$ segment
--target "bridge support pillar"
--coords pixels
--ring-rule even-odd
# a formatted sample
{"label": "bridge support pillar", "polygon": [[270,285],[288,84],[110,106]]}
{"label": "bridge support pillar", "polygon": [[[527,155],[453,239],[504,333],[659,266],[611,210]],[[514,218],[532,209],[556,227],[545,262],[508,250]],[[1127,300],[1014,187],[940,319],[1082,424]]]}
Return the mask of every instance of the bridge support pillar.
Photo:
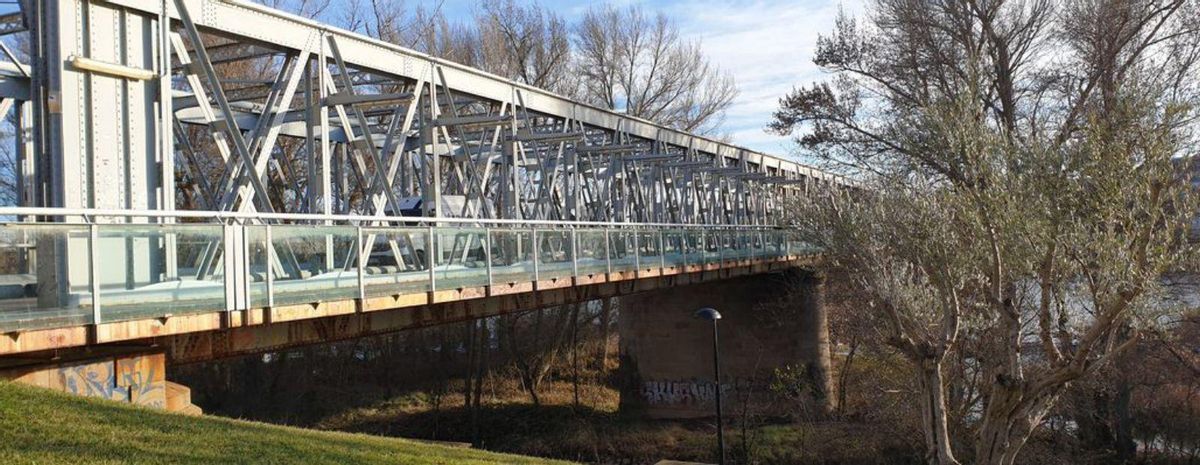
{"label": "bridge support pillar", "polygon": [[693,418],[713,416],[714,398],[711,322],[693,317],[694,310],[707,306],[717,309],[724,317],[719,323],[722,374],[721,387],[727,416],[738,410],[745,402],[762,405],[773,395],[768,386],[778,378],[777,369],[789,374],[804,392],[806,409],[817,415],[830,413],[835,397],[832,390],[828,328],[823,301],[823,275],[795,269],[786,272],[736,278],[695,285],[673,287],[622,297],[619,320],[622,382],[621,409],[637,411],[651,418]]}
{"label": "bridge support pillar", "polygon": [[6,380],[88,397],[97,397],[149,407],[199,415],[202,411],[191,403],[191,392],[189,388],[166,380],[166,355],[160,350],[133,350],[129,351],[116,351],[68,360],[27,361],[27,363],[0,369],[0,380]]}

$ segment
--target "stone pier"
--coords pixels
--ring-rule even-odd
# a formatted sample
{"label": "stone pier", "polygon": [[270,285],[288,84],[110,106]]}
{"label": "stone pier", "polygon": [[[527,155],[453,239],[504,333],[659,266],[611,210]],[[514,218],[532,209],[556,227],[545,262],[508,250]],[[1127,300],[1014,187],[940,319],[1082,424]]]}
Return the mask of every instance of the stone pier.
{"label": "stone pier", "polygon": [[793,269],[782,272],[743,277],[716,282],[660,289],[621,298],[619,325],[623,383],[621,397],[622,409],[639,411],[650,418],[693,418],[713,416],[715,388],[713,381],[712,323],[694,317],[694,311],[705,306],[717,309],[723,316],[719,323],[722,376],[721,384],[727,412],[748,392],[764,397],[777,368],[790,367],[802,374],[816,413],[829,413],[833,402],[827,317],[823,303],[824,279],[821,274]]}

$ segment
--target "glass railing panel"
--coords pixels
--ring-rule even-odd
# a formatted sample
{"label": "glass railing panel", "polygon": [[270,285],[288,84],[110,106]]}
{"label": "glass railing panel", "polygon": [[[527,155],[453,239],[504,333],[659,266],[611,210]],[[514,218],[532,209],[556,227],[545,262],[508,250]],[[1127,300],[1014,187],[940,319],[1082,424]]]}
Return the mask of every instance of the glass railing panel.
{"label": "glass railing panel", "polygon": [[658,230],[641,230],[636,233],[638,238],[637,244],[640,258],[641,268],[647,269],[654,268],[661,268],[663,260],[662,251],[662,237]]}
{"label": "glass railing panel", "polygon": [[526,229],[512,229],[496,228],[491,231],[492,271],[492,283],[497,284],[502,284],[524,282],[530,282],[534,280],[533,231]]}
{"label": "glass railing panel", "polygon": [[789,231],[787,239],[788,255],[801,255],[813,253],[817,250],[811,244],[803,240],[799,232]]}
{"label": "glass railing panel", "polygon": [[90,267],[89,229],[88,225],[68,225],[22,224],[17,223],[0,226],[0,331],[6,332],[87,324],[92,322]]}
{"label": "glass railing panel", "polygon": [[752,231],[748,231],[750,243],[751,256],[754,258],[761,258],[765,256],[766,252],[766,246],[765,242],[764,231],[760,230],[756,230]]}
{"label": "glass railing panel", "polygon": [[700,252],[703,264],[714,264],[720,260],[721,252],[721,240],[720,231],[710,229],[700,230]]}
{"label": "glass railing panel", "polygon": [[268,243],[266,225],[247,226],[247,239],[251,250],[249,258],[250,299],[252,306],[266,306],[268,288],[266,284],[268,268],[271,273],[271,284],[275,306],[350,299],[358,297],[357,228],[348,226],[310,225],[271,225]]}
{"label": "glass railing panel", "polygon": [[685,232],[681,230],[669,230],[662,233],[663,241],[663,248],[664,264],[667,266],[683,266],[686,261]]}
{"label": "glass railing panel", "polygon": [[750,258],[752,254],[752,234],[750,231],[742,230],[733,230],[729,232],[732,237],[734,253],[733,254],[733,258],[739,260]]}
{"label": "glass railing panel", "polygon": [[719,263],[723,254],[724,250],[727,246],[726,242],[727,238],[725,231],[721,230],[715,230],[712,229],[703,231],[702,236],[704,246],[703,253],[705,264]]}
{"label": "glass railing panel", "polygon": [[218,224],[99,224],[97,228],[97,258],[100,265],[97,276],[100,292],[101,320],[109,322],[225,310],[223,226]]}
{"label": "glass railing panel", "polygon": [[572,276],[574,272],[574,254],[571,230],[537,230],[538,248],[538,271],[539,279],[559,278]]}
{"label": "glass railing panel", "polygon": [[635,241],[636,241],[634,230],[614,229],[609,232],[609,256],[612,266],[612,271],[630,271],[637,269],[637,261]]}
{"label": "glass railing panel", "polygon": [[576,234],[578,255],[578,269],[580,274],[595,274],[607,272],[608,267],[607,260],[606,234],[603,229],[579,229]]}
{"label": "glass railing panel", "polygon": [[439,290],[484,286],[488,284],[487,260],[487,230],[482,228],[466,228],[448,227],[446,228],[435,228],[435,234],[434,289]]}
{"label": "glass railing panel", "polygon": [[762,233],[767,247],[764,251],[769,258],[778,258],[784,254],[784,238],[780,231],[771,230]]}
{"label": "glass railing panel", "polygon": [[431,290],[428,260],[429,255],[429,228],[404,228],[368,227],[363,229],[364,249],[367,257],[364,269],[364,291],[367,297],[375,297],[419,293]]}
{"label": "glass railing panel", "polygon": [[683,232],[684,236],[685,258],[687,265],[700,265],[704,263],[705,242],[703,230],[695,229],[688,229]]}

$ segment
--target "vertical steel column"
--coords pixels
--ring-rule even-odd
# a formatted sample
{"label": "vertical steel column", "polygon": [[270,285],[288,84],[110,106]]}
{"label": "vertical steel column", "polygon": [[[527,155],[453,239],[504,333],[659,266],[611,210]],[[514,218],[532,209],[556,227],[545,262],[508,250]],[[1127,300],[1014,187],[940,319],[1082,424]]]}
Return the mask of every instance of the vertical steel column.
{"label": "vertical steel column", "polygon": [[[170,19],[168,11],[168,0],[161,0],[159,14],[157,20],[157,32],[154,53],[158,70],[157,88],[158,125],[155,130],[159,161],[159,197],[162,210],[175,210],[175,178],[173,118],[173,93],[171,76],[172,68],[170,37]],[[176,238],[174,234],[167,234],[164,241],[164,251],[165,273],[168,278],[178,278]],[[170,224],[175,222],[173,218],[164,217],[159,221]]]}
{"label": "vertical steel column", "polygon": [[[321,172],[320,176],[321,200],[321,213],[328,215],[333,213],[333,154],[330,137],[329,106],[325,103],[329,96],[329,89],[332,85],[327,76],[329,39],[327,32],[321,30],[317,62],[317,78],[318,82],[319,106],[318,114],[321,138],[320,149],[320,158]],[[325,246],[326,268],[333,268],[334,245],[331,237],[327,237]],[[330,220],[323,223],[328,226],[333,224]],[[311,81],[307,84],[311,88]]]}

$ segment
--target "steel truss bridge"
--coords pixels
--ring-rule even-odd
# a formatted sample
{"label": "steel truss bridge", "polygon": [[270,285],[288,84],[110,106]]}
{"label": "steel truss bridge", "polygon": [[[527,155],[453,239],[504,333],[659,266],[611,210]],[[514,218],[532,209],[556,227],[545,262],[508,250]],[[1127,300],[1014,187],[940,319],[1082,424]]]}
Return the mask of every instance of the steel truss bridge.
{"label": "steel truss bridge", "polygon": [[0,209],[0,335],[0,355],[442,302],[508,293],[678,275],[762,270],[811,254],[798,237],[779,227],[784,205],[815,189],[848,184],[841,178],[806,166],[592,106],[467,67],[248,2],[228,0],[20,0],[20,11],[0,18],[0,35],[27,35],[28,60],[2,46],[7,63],[0,64],[0,109],[16,120],[14,186],[19,206]]}

